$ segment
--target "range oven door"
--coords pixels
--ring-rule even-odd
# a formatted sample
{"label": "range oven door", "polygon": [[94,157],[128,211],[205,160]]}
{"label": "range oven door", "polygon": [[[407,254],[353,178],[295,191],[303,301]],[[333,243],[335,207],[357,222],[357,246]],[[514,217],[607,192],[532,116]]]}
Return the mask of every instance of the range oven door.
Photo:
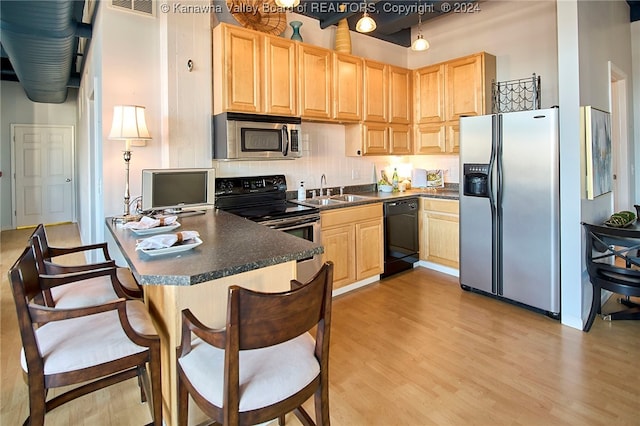
{"label": "range oven door", "polygon": [[[273,229],[288,233],[294,236],[305,239],[311,242],[320,243],[320,218],[318,213],[304,216],[293,218],[273,220],[262,222],[263,225],[268,226]],[[320,269],[322,262],[322,258],[320,254],[315,256],[297,261],[297,280],[301,282],[306,282]]]}

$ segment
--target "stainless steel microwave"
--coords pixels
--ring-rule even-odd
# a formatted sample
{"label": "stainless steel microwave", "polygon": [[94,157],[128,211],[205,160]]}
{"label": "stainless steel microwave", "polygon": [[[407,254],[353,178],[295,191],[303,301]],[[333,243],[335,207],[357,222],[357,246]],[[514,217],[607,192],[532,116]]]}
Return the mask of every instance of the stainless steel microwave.
{"label": "stainless steel microwave", "polygon": [[225,160],[261,160],[294,159],[302,156],[302,148],[300,139],[301,127],[301,119],[297,117],[289,117],[246,114],[228,112],[213,116],[213,147],[214,159]]}

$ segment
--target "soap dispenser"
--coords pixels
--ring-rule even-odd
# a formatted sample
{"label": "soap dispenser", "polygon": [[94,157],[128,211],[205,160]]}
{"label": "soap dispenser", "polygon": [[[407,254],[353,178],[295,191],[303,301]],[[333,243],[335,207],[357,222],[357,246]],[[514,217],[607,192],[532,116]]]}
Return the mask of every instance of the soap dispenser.
{"label": "soap dispenser", "polygon": [[297,196],[298,201],[304,201],[306,198],[306,192],[304,187],[304,183],[302,180],[298,189],[298,198]]}

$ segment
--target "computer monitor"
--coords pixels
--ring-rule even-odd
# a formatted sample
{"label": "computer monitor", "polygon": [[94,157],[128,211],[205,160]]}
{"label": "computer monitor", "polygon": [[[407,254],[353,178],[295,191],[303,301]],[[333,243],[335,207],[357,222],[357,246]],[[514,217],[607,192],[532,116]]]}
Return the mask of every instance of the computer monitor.
{"label": "computer monitor", "polygon": [[142,211],[165,211],[169,213],[179,213],[185,210],[192,210],[199,207],[208,206],[212,207],[215,203],[215,168],[176,168],[172,169],[142,169]]}

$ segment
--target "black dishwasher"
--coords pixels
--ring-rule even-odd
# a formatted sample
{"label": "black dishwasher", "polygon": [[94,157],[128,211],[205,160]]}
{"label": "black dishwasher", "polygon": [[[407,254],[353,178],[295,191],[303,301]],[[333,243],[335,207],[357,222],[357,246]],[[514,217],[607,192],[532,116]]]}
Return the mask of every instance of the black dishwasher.
{"label": "black dishwasher", "polygon": [[383,278],[402,271],[413,268],[413,264],[419,260],[418,225],[418,198],[410,198],[394,201],[389,201],[384,203],[384,228],[385,240],[384,238],[385,252],[384,273],[380,276]]}

